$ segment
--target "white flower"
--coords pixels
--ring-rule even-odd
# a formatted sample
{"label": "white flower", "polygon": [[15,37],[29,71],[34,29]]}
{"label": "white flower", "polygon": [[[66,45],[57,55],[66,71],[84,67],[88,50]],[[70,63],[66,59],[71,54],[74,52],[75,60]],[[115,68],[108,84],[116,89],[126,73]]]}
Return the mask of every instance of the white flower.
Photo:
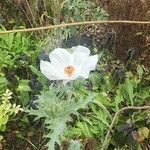
{"label": "white flower", "polygon": [[74,80],[81,76],[82,77],[86,79],[87,78],[88,78],[90,71],[95,69],[96,65],[98,61],[98,55],[90,56],[89,57],[90,51],[88,48],[82,46],[78,46],[73,48],[73,53],[68,52],[66,49],[58,48],[54,49],[49,55],[50,62],[45,61],[41,61],[40,64],[40,68],[42,73],[50,80],[63,80],[64,85],[65,84],[70,81],[73,80]]}

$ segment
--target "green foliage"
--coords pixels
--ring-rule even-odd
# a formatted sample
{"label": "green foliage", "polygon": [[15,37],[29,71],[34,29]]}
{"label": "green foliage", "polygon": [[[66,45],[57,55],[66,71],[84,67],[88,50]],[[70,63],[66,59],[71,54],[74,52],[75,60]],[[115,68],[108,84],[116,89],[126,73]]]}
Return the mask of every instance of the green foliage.
{"label": "green foliage", "polygon": [[49,133],[46,136],[46,138],[50,139],[48,143],[47,144],[49,150],[54,150],[55,144],[56,143],[60,144],[62,139],[64,139],[64,135],[67,130],[67,123],[72,121],[72,117],[69,115],[78,115],[78,113],[77,111],[82,108],[85,108],[89,102],[91,102],[94,96],[93,94],[90,94],[86,96],[79,95],[79,99],[76,99],[71,91],[65,87],[60,86],[56,87],[52,85],[49,89],[48,91],[43,91],[39,97],[38,95],[38,99],[35,104],[36,104],[37,109],[33,110],[33,109],[26,111],[31,115],[35,115],[37,116],[36,119],[44,118],[44,123]]}
{"label": "green foliage", "polygon": [[[113,115],[114,113],[123,107],[128,106],[133,106],[144,105],[146,101],[150,98],[149,84],[149,80],[148,77],[149,71],[147,70],[142,66],[138,65],[137,68],[137,73],[134,73],[130,71],[126,71],[120,83],[116,84],[112,80],[111,71],[110,73],[106,72],[96,73],[91,74],[87,86],[88,90],[82,87],[76,89],[76,93],[80,93],[81,91],[87,94],[89,89],[93,91],[98,94],[97,95],[94,99],[93,103],[89,105],[87,110],[85,112],[81,112],[73,128],[72,129],[72,125],[66,134],[70,137],[78,136],[83,137],[90,137],[99,139],[101,143],[102,142],[107,130],[112,121]],[[121,144],[121,147],[127,144],[130,147],[132,147],[133,143],[136,143],[136,147],[140,147],[140,145],[131,137],[132,133],[132,132],[128,136],[126,132],[125,133],[121,132],[120,133],[116,132],[114,134],[115,137],[120,137],[118,138],[122,140],[115,143],[113,143],[113,141],[110,136],[110,145],[111,141],[117,148],[117,144]],[[148,117],[148,113],[143,111],[144,112],[138,112],[134,113],[134,121],[137,125],[142,122]],[[133,122],[133,118],[129,116],[134,112],[130,111],[132,112],[127,112],[127,116],[125,115],[118,119],[118,124],[122,123],[123,127],[127,122]],[[129,139],[127,140],[129,141],[126,140],[127,136],[133,140]]]}
{"label": "green foliage", "polygon": [[[42,44],[42,42],[36,40],[33,34],[34,33],[29,34],[23,33],[11,33],[13,34],[8,34],[0,35],[0,47],[1,51],[0,56],[0,86],[1,92],[3,92],[8,88],[12,90],[10,91],[13,91],[15,98],[20,100],[20,104],[21,104],[26,107],[29,102],[29,92],[31,92],[31,90],[28,84],[30,77],[34,75],[33,74],[29,68],[29,64],[36,65],[37,58],[40,51],[40,48]],[[1,25],[0,27],[0,31],[6,31],[5,27]]]}
{"label": "green foliage", "polygon": [[70,128],[70,130],[68,132],[68,136],[72,136],[71,137],[74,135],[83,137],[100,138],[102,139],[104,136],[105,131],[106,131],[109,126],[111,120],[111,116],[108,109],[103,105],[104,101],[108,100],[106,96],[103,96],[102,92],[95,97],[95,98],[93,102],[89,107],[89,108],[85,113],[81,113],[78,118],[78,122],[77,120],[76,125],[74,128]]}
{"label": "green foliage", "polygon": [[133,90],[133,86],[131,80],[130,80],[127,78],[122,86],[122,94],[124,98],[124,100],[126,100],[130,102],[131,104],[132,106],[133,104],[133,97],[134,99]]}
{"label": "green foliage", "polygon": [[[16,104],[11,104],[10,101],[10,99],[13,97],[11,96],[12,94],[13,93],[8,90],[6,90],[5,94],[4,92],[2,99],[1,97],[0,106],[0,132],[4,132],[6,129],[6,125],[8,121],[10,116],[13,114],[17,114],[19,110],[23,110],[20,108],[20,105],[16,106]],[[0,136],[0,141],[2,138],[2,136]]]}
{"label": "green foliage", "polygon": [[0,75],[0,94],[2,94],[7,87],[8,83],[7,79],[3,76]]}
{"label": "green foliage", "polygon": [[[32,40],[32,33],[29,35],[25,33],[11,33],[13,34],[8,34],[0,35],[0,46],[1,50],[0,57],[0,68],[4,67],[5,66],[15,66],[18,61],[19,57],[21,54],[25,54],[27,56],[27,60],[26,61],[32,61],[32,57],[35,60],[37,54],[34,54],[36,49],[39,48],[40,45],[37,44],[35,40]],[[5,26],[4,28],[1,24],[0,29],[0,31],[6,31]],[[27,62],[23,62],[25,63]]]}
{"label": "green foliage", "polygon": [[77,21],[94,20],[102,20],[107,18],[108,16],[107,12],[95,3],[91,1],[81,0],[64,0],[62,10],[63,13],[67,22],[73,21]]}
{"label": "green foliage", "polygon": [[[58,24],[62,22],[62,21],[67,23],[68,22],[80,21],[91,20],[102,20],[107,18],[108,17],[108,13],[96,3],[91,1],[81,0],[50,0],[46,0],[44,6],[42,6],[44,10],[45,9],[46,9],[46,12],[40,12],[41,11],[43,10],[38,10],[40,13],[38,14],[42,15],[37,17],[40,17],[40,22],[44,20],[43,16],[44,17],[45,17],[47,21],[53,24]],[[42,7],[37,3],[35,4],[38,9]]]}

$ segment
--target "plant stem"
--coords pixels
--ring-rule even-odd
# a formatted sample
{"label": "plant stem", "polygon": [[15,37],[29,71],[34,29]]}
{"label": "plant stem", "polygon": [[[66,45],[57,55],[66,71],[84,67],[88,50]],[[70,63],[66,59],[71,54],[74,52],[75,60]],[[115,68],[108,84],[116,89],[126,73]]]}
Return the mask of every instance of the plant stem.
{"label": "plant stem", "polygon": [[146,24],[144,25],[148,24],[146,25],[150,24],[150,21],[137,21],[121,20],[113,20],[109,21],[111,20],[107,21],[108,20],[104,21],[89,21],[81,22],[67,23],[55,25],[46,26],[42,27],[31,28],[25,29],[11,30],[5,31],[1,31],[0,34],[14,33],[19,32],[29,32],[42,30],[46,30],[55,28],[59,28],[72,26],[81,25],[96,24],[106,24],[104,23],[113,24],[143,24],[141,25]]}
{"label": "plant stem", "polygon": [[31,27],[33,28],[33,26],[29,18],[29,17],[25,11],[20,4],[19,6],[21,10],[25,15]]}
{"label": "plant stem", "polygon": [[[37,28],[38,26],[38,25],[35,18],[32,10],[28,1],[29,0],[25,0],[26,3],[29,11],[31,15],[33,22],[34,23]],[[42,40],[43,38],[41,31],[39,31],[39,34],[41,38]]]}

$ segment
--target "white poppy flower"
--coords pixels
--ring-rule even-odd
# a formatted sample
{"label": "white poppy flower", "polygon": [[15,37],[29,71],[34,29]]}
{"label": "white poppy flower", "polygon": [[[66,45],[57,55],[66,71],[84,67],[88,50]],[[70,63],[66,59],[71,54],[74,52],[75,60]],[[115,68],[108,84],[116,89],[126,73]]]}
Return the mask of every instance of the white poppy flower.
{"label": "white poppy flower", "polygon": [[88,78],[90,71],[95,69],[96,65],[98,61],[98,55],[90,56],[89,57],[90,51],[88,48],[81,46],[76,46],[78,47],[73,47],[73,53],[68,52],[66,49],[61,48],[57,48],[52,51],[49,55],[50,62],[46,61],[41,61],[40,64],[40,68],[42,73],[50,80],[63,80],[64,85],[65,84],[70,81],[73,80],[74,80],[81,76],[82,77],[86,79],[87,78]]}

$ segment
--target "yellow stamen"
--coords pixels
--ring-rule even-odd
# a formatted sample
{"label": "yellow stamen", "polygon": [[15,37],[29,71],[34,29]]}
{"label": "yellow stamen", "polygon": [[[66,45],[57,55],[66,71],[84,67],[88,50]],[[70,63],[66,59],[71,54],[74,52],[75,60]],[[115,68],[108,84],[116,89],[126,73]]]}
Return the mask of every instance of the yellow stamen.
{"label": "yellow stamen", "polygon": [[75,70],[76,69],[72,66],[67,66],[66,68],[65,66],[64,73],[67,74],[70,78],[71,74],[72,76],[73,74]]}

